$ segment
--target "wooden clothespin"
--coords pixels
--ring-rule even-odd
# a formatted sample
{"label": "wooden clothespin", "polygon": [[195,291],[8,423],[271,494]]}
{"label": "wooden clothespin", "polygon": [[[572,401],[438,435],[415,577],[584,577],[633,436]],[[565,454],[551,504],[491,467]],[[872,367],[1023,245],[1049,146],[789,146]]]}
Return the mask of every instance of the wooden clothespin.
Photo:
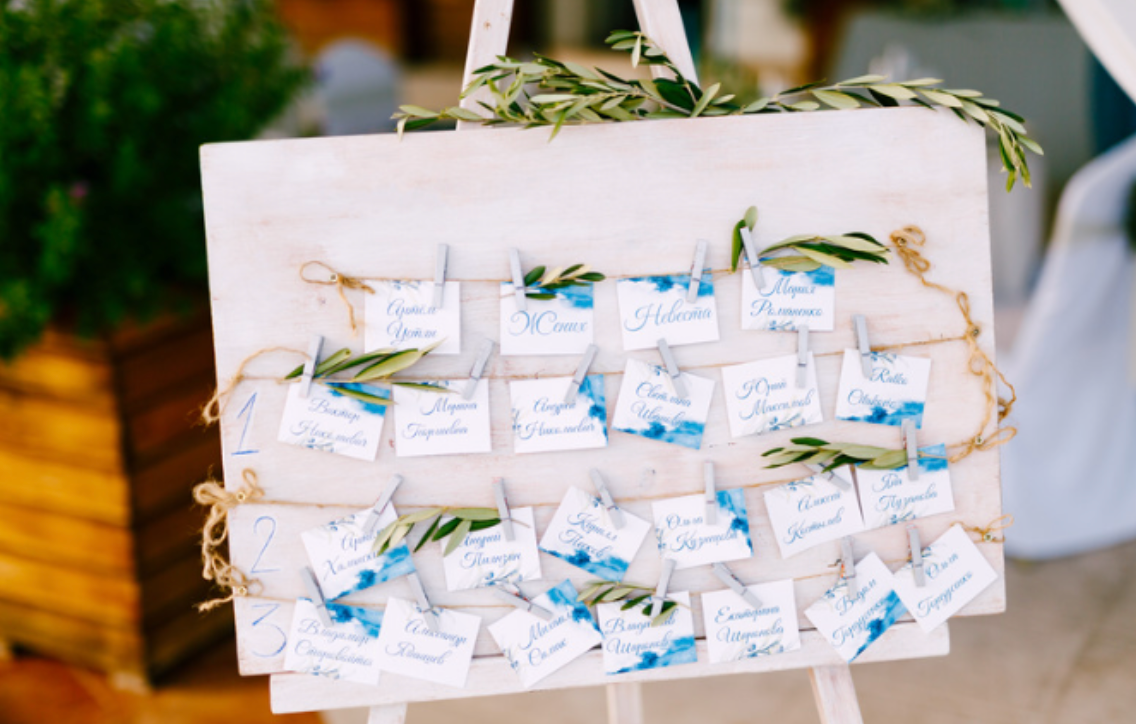
{"label": "wooden clothespin", "polygon": [[308,351],[308,358],[304,365],[300,382],[299,396],[303,399],[307,399],[322,349],[323,339],[322,335],[313,335],[311,338]]}
{"label": "wooden clothespin", "polygon": [[378,526],[383,512],[390,503],[395,492],[404,480],[401,475],[395,474],[385,488],[379,498],[369,512],[363,526],[364,533],[369,536],[378,532]]}
{"label": "wooden clothespin", "polygon": [[486,339],[482,343],[477,357],[470,374],[470,377],[463,390],[462,397],[467,401],[472,399],[482,378],[489,359],[494,349],[495,343],[491,340]]}
{"label": "wooden clothespin", "polygon": [[594,468],[589,471],[594,486],[599,494],[603,506],[607,511],[613,527],[617,530],[623,529],[624,521],[621,510],[616,506],[612,497],[600,472]]}
{"label": "wooden clothespin", "polygon": [[853,323],[857,340],[858,350],[861,358],[862,372],[865,379],[870,379],[872,375],[872,366],[870,340],[868,334],[866,319],[865,315],[857,314],[852,316]]}
{"label": "wooden clothespin", "polygon": [[802,389],[806,386],[809,351],[809,328],[807,324],[802,324],[798,329],[797,365],[796,372],[796,389]]}
{"label": "wooden clothespin", "polygon": [[492,484],[495,501],[499,517],[501,521],[502,530],[505,540],[510,542],[515,539],[514,530],[510,511],[502,478],[495,478]]}
{"label": "wooden clothespin", "polygon": [[836,474],[834,470],[825,471],[822,465],[814,463],[805,463],[805,466],[812,471],[817,476],[831,483],[844,492],[851,490],[851,484]]}
{"label": "wooden clothespin", "polygon": [[699,293],[701,281],[703,276],[703,269],[707,252],[707,241],[698,239],[691,274],[691,278],[686,298],[687,304],[692,304],[696,302]]}
{"label": "wooden clothespin", "polygon": [[440,617],[438,611],[430,602],[427,596],[424,588],[417,574],[414,571],[406,576],[411,586],[418,610],[423,614],[423,618],[428,628],[432,631],[437,631]]}
{"label": "wooden clothespin", "polygon": [[448,245],[444,243],[437,244],[435,275],[434,277],[432,307],[436,309],[441,309],[444,305],[444,291],[446,279],[448,256]]}
{"label": "wooden clothespin", "polygon": [[311,568],[309,567],[304,567],[299,570],[309,597],[316,608],[321,623],[326,627],[332,627],[332,622],[323,593]]}
{"label": "wooden clothespin", "polygon": [[743,584],[740,581],[727,566],[719,562],[712,563],[712,572],[733,592],[742,598],[749,606],[755,610],[760,609],[762,605],[761,601]]}
{"label": "wooden clothespin", "polygon": [[746,259],[750,269],[753,281],[757,290],[761,292],[764,288],[764,282],[762,269],[752,236],[749,228],[743,225],[740,232]]}
{"label": "wooden clothespin", "polygon": [[490,588],[496,595],[515,607],[532,614],[545,621],[550,621],[553,617],[553,612],[532,602],[531,600],[524,596],[522,591],[517,586],[515,593],[508,590],[501,584],[490,586]]}
{"label": "wooden clothespin", "polygon": [[660,338],[657,343],[659,352],[662,358],[665,368],[673,383],[676,394],[682,398],[688,397],[688,390],[682,378],[682,373],[665,338]]}
{"label": "wooden clothespin", "polygon": [[567,389],[564,399],[564,404],[575,404],[580,387],[583,383],[598,351],[598,347],[594,344],[590,344],[584,354]]}
{"label": "wooden clothespin", "polygon": [[856,576],[855,560],[853,555],[851,541],[847,536],[841,539],[841,560],[842,575],[846,582],[846,599],[854,599],[858,594],[858,586]]}
{"label": "wooden clothespin", "polygon": [[919,480],[919,472],[917,430],[915,421],[909,418],[904,420],[902,424],[902,434],[906,450],[907,462],[907,476],[909,480],[914,481]]}
{"label": "wooden clothespin", "polygon": [[926,582],[922,552],[922,547],[919,532],[915,525],[908,525],[907,530],[908,534],[912,566],[912,570],[914,582],[917,587],[924,587]]}
{"label": "wooden clothespin", "polygon": [[664,558],[662,562],[662,567],[659,580],[652,600],[651,617],[653,618],[659,615],[661,608],[665,601],[670,579],[674,571],[676,563],[674,559],[670,558]]}
{"label": "wooden clothespin", "polygon": [[704,466],[705,502],[703,522],[708,525],[717,525],[717,514],[718,506],[715,475],[714,467],[712,461],[705,461]]}
{"label": "wooden clothespin", "polygon": [[517,310],[522,311],[526,311],[526,290],[523,271],[521,265],[519,251],[512,247],[509,251],[512,280],[514,290],[515,302]]}

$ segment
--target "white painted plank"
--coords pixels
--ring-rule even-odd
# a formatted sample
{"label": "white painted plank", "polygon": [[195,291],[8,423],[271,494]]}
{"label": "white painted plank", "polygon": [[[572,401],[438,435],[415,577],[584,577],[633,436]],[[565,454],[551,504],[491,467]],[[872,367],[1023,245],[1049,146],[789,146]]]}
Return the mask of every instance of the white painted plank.
{"label": "white painted plank", "polygon": [[822,724],[863,724],[863,721],[849,666],[819,666],[810,669],[810,679],[820,715]]}

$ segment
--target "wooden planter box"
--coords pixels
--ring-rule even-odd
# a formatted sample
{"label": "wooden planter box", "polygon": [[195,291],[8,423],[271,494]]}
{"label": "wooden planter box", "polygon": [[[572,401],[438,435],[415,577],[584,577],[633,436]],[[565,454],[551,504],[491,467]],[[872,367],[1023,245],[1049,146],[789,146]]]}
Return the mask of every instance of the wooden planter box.
{"label": "wooden planter box", "polygon": [[208,584],[201,579],[197,537],[203,514],[192,505],[191,488],[221,462],[218,432],[195,426],[195,412],[209,395],[215,378],[208,315],[202,314],[188,319],[169,319],[95,340],[81,340],[55,331],[9,366],[0,364],[0,641],[111,672],[120,684],[148,685],[152,678],[221,636],[230,628],[230,614],[199,615],[191,605],[207,596]]}

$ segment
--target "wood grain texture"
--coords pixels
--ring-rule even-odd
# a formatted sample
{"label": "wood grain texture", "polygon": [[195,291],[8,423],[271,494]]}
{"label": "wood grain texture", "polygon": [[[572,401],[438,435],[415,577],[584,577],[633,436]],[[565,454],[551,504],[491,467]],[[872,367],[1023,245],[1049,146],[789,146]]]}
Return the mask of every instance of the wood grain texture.
{"label": "wood grain texture", "polygon": [[606,687],[607,712],[609,724],[643,724],[644,720],[642,683],[637,682],[632,683],[610,684]]}
{"label": "wood grain texture", "polygon": [[[496,61],[497,56],[507,54],[507,47],[513,8],[513,0],[475,0],[468,46],[460,91],[467,87],[477,69]],[[492,104],[492,95],[488,88],[483,87],[461,100],[460,107],[483,115],[487,114],[480,102]],[[457,125],[458,130],[468,130],[485,128],[478,123],[459,121]]]}
{"label": "wood grain texture", "polygon": [[822,724],[864,724],[849,666],[843,665],[814,667],[810,669],[810,680],[820,716]]}

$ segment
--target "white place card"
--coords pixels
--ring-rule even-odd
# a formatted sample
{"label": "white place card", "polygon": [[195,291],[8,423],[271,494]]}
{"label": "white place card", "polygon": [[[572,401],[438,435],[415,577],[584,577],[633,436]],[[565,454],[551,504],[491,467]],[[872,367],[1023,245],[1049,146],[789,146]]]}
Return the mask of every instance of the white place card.
{"label": "white place card", "polygon": [[807,478],[775,487],[764,493],[767,510],[782,558],[786,558],[820,544],[862,531],[864,526],[854,490],[844,491],[818,475]]}
{"label": "white place card", "polygon": [[708,652],[711,663],[725,663],[792,651],[801,648],[793,583],[791,579],[747,586],[761,604],[756,610],[740,596],[729,589],[704,593],[701,598]]}
{"label": "white place card", "polygon": [[612,525],[609,514],[599,499],[574,486],[569,488],[541,540],[540,549],[550,555],[555,556],[606,580],[621,581],[650,528],[648,522],[621,509],[624,526],[618,530]]}
{"label": "white place card", "polygon": [[819,423],[824,420],[818,387],[814,355],[809,351],[804,387],[796,387],[798,360],[795,354],[742,364],[722,367],[724,392],[731,436],[736,438]]}
{"label": "white place card", "polygon": [[463,380],[430,380],[427,384],[440,386],[450,392],[405,387],[394,385],[395,447],[397,456],[402,457],[490,452],[492,448],[488,384],[478,384],[472,400],[465,400],[461,393],[467,383]]}
{"label": "white place card", "polygon": [[383,511],[373,534],[368,535],[363,527],[372,509],[367,509],[301,533],[301,538],[324,597],[330,601],[413,572],[415,568],[408,545],[404,542],[390,548],[381,555],[375,552],[374,543],[379,533],[398,518],[394,506],[390,503]]}
{"label": "white place card", "polygon": [[459,688],[465,685],[481,621],[479,616],[440,608],[434,618],[437,630],[431,630],[418,608],[410,601],[393,597],[388,600],[379,639],[378,667],[383,671],[411,677]]}
{"label": "white place card", "polygon": [[998,574],[982,555],[963,528],[956,524],[923,551],[925,586],[916,587],[910,561],[895,573],[894,585],[902,602],[925,632],[929,632],[957,613],[998,578]]}
{"label": "white place card", "polygon": [[816,270],[808,272],[794,272],[762,267],[764,288],[759,292],[749,272],[743,273],[742,302],[742,329],[752,330],[794,331],[806,324],[811,331],[830,331],[834,330],[835,306],[835,270],[828,266],[822,266]]}
{"label": "white place card", "polygon": [[[506,541],[502,526],[498,525],[486,529],[471,531],[454,551],[443,557],[443,566],[448,591],[454,591],[470,589],[503,583],[514,583],[542,578],[532,507],[510,508],[513,525],[514,541]],[[443,548],[448,542],[448,538],[439,543]],[[449,522],[447,516],[441,523]]]}
{"label": "white place card", "polygon": [[445,281],[443,293],[443,307],[433,307],[433,281],[407,281],[367,282],[374,290],[373,294],[364,294],[364,341],[366,350],[421,348],[441,342],[430,355],[455,355],[461,353],[460,281]]}
{"label": "white place card", "polygon": [[572,377],[558,377],[516,381],[510,383],[512,410],[514,453],[526,453],[598,448],[605,447],[608,441],[606,425],[607,416],[603,375],[588,375],[580,386],[574,404],[564,403],[564,395],[572,381]]}
{"label": "white place card", "polygon": [[383,618],[383,611],[332,603],[326,605],[332,624],[329,628],[324,626],[313,603],[308,598],[301,598],[296,601],[291,628],[285,652],[284,669],[291,671],[321,676],[332,679],[377,685],[381,673],[377,663],[379,648],[378,640]]}
{"label": "white place card", "polygon": [[681,373],[689,395],[681,398],[675,390],[674,382],[664,369],[638,360],[628,360],[611,426],[616,430],[697,450],[700,448],[713,394],[714,384],[712,380],[686,373]]}
{"label": "white place card", "polygon": [[843,359],[836,410],[837,419],[885,425],[900,426],[909,418],[921,429],[928,388],[931,359],[881,352],[871,352],[872,376],[865,380],[859,351],[846,349]]}
{"label": "white place card", "polygon": [[750,558],[753,552],[743,488],[717,490],[716,522],[713,526],[704,522],[705,496],[698,494],[657,501],[652,504],[657,544],[661,557],[673,559],[678,570],[719,562],[725,562]]}
{"label": "white place card", "polygon": [[893,575],[875,553],[870,553],[856,564],[857,596],[847,598],[848,587],[846,579],[842,577],[834,587],[825,592],[824,596],[804,612],[808,618],[845,661],[851,662],[889,629],[906,611],[894,588]]}
{"label": "white place card", "polygon": [[617,280],[617,291],[624,351],[656,348],[659,339],[664,337],[670,346],[716,341],[720,338],[712,276],[707,268],[702,277],[695,303],[687,303],[686,298],[691,278],[690,274],[650,276]]}
{"label": "white place card", "polygon": [[570,581],[566,580],[531,600],[536,605],[552,613],[552,618],[547,621],[529,612],[519,610],[509,614],[488,626],[489,631],[520,680],[523,687],[528,688],[566,665],[602,642],[603,638],[597,625],[586,605],[579,601],[577,592]]}
{"label": "white place card", "polygon": [[907,465],[891,470],[870,470],[858,467],[859,493],[865,524],[869,529],[882,527],[955,510],[945,445],[940,444],[920,448],[918,480],[910,480]]}
{"label": "white place card", "polygon": [[278,436],[281,442],[367,461],[374,461],[377,454],[387,406],[351,396],[352,391],[389,400],[391,394],[385,389],[362,383],[320,383],[312,382],[306,399],[300,397],[300,383],[290,384]]}
{"label": "white place card", "polygon": [[692,612],[689,592],[671,592],[666,599],[677,602],[663,622],[653,626],[649,613],[650,602],[622,610],[624,602],[602,603],[596,607],[603,639],[603,656],[605,672],[611,675],[697,662]]}
{"label": "white place card", "polygon": [[592,284],[540,291],[555,297],[547,300],[526,297],[524,312],[517,309],[512,282],[503,282],[500,286],[500,342],[502,355],[559,355],[582,354],[594,340],[594,289]]}

